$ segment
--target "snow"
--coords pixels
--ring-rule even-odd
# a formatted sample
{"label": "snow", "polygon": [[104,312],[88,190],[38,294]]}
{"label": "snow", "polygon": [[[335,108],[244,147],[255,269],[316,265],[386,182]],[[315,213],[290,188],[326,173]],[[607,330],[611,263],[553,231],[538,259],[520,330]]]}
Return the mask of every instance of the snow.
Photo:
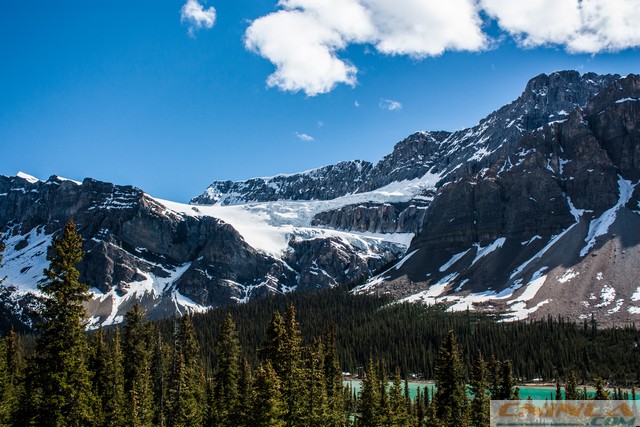
{"label": "snow", "polygon": [[[602,272],[598,272],[596,275],[596,280],[600,281],[603,280],[603,274]],[[638,296],[640,300],[640,293],[639,292],[639,294]],[[640,292],[640,288],[639,287],[639,291]]]}
{"label": "snow", "polygon": [[39,179],[34,177],[34,176],[27,174],[23,172],[18,172],[16,176],[19,178],[23,179],[32,184],[33,184],[40,181]]}
{"label": "snow", "polygon": [[631,314],[640,314],[640,307],[638,307],[632,306],[628,308],[628,312]]}
{"label": "snow", "polygon": [[59,176],[56,176],[57,179],[61,181],[66,181],[71,182],[77,185],[81,185],[83,184],[79,181]]}
{"label": "snow", "polygon": [[626,98],[620,99],[614,102],[617,104],[620,104],[626,102],[635,102],[640,101],[640,98],[632,98],[628,97]]}
{"label": "snow", "polygon": [[394,267],[397,270],[401,268],[407,260],[417,253],[420,250],[415,250],[410,253],[404,256]]}
{"label": "snow", "polygon": [[[11,231],[6,235],[10,236],[4,242],[7,248],[6,252],[3,259],[3,265],[0,269],[0,277],[7,276],[7,283],[17,287],[17,292],[21,294],[28,293],[40,294],[36,284],[44,278],[44,269],[49,267],[49,263],[47,259],[47,249],[50,245],[52,241],[52,236],[45,234],[44,227],[38,227],[33,229],[25,235],[12,235]],[[15,246],[25,239],[29,244],[24,248],[19,250],[15,250]]]}
{"label": "snow", "polygon": [[618,203],[608,210],[604,212],[601,216],[591,221],[588,233],[585,239],[586,244],[579,254],[583,258],[595,244],[597,237],[607,234],[610,226],[613,224],[617,217],[617,213],[630,199],[634,189],[637,184],[632,184],[631,181],[624,180],[620,175],[618,180],[619,190],[619,198]]}
{"label": "snow", "polygon": [[446,263],[439,268],[440,273],[441,272],[445,272],[446,271],[453,265],[468,253],[471,249],[467,249],[467,250],[457,254],[453,255],[451,259]]}
{"label": "snow", "polygon": [[640,301],[640,288],[639,286],[631,297],[631,300],[635,302]]}
{"label": "snow", "polygon": [[289,241],[295,237],[307,239],[333,237],[338,238],[348,244],[373,250],[373,246],[386,242],[408,247],[414,235],[410,233],[391,233],[345,232],[332,229],[311,226],[313,218],[320,212],[337,209],[349,205],[356,205],[370,202],[383,203],[405,202],[428,189],[433,189],[441,176],[427,172],[422,178],[393,183],[371,192],[353,194],[330,200],[257,202],[240,205],[189,205],[150,197],[172,213],[185,216],[200,217],[207,216],[217,218],[229,224],[236,229],[247,243],[254,248],[272,256],[280,258],[289,246]]}
{"label": "snow", "polygon": [[[127,292],[121,296],[117,291],[115,287],[105,294],[95,288],[91,289],[94,299],[100,302],[111,301],[111,312],[102,324],[104,326],[112,325],[122,322],[122,316],[119,314],[124,303],[133,298],[138,299],[147,295],[152,297],[158,299],[175,284],[178,280],[190,267],[192,263],[186,263],[170,271],[165,270],[169,276],[165,277],[159,277],[151,273],[136,269],[136,272],[144,278],[143,280],[129,283],[125,285]],[[185,301],[185,305],[190,303],[185,300],[181,299],[178,301]]]}
{"label": "snow", "polygon": [[607,311],[608,315],[613,314],[619,312],[621,308],[624,303],[624,299],[620,299],[616,300],[616,305],[612,308]]}
{"label": "snow", "polygon": [[527,285],[523,293],[517,298],[511,302],[524,302],[529,301],[534,298],[537,293],[545,283],[547,276],[542,273],[549,268],[546,267],[542,267],[532,275],[532,277],[530,281]]}
{"label": "snow", "polygon": [[444,293],[446,289],[457,277],[459,273],[453,273],[443,278],[435,284],[431,285],[427,290],[423,291],[405,298],[398,301],[399,303],[408,302],[421,302],[427,304],[434,304],[438,302],[438,297]]}
{"label": "snow", "polygon": [[526,241],[521,242],[522,247],[523,246],[527,246],[533,242],[533,241],[538,240],[543,238],[537,234],[530,239]]}
{"label": "snow", "polygon": [[600,297],[601,302],[594,307],[598,308],[604,307],[613,303],[615,299],[616,295],[615,289],[611,286],[607,284],[603,286],[601,290]]}
{"label": "snow", "polygon": [[474,245],[477,249],[476,257],[474,259],[471,264],[472,267],[477,261],[503,246],[506,241],[506,238],[502,237],[496,240],[492,243],[484,248],[479,246],[479,244]]}
{"label": "snow", "polygon": [[571,280],[579,275],[579,273],[572,270],[573,269],[568,269],[557,281],[563,284],[564,284]]}

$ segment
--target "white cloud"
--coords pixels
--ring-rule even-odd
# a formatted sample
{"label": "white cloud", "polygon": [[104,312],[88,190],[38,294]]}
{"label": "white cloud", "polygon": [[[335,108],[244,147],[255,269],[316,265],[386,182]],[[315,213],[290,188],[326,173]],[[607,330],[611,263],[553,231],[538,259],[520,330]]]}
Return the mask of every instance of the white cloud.
{"label": "white cloud", "polygon": [[390,111],[395,111],[400,110],[402,109],[402,105],[400,102],[388,99],[382,99],[379,104],[380,108]]}
{"label": "white cloud", "polygon": [[357,99],[354,103],[354,106],[357,108],[361,107],[360,106],[360,104],[358,100]]}
{"label": "white cloud", "polygon": [[298,139],[305,142],[311,142],[315,140],[314,137],[311,136],[305,133],[301,133],[297,132],[295,134]]}
{"label": "white cloud", "polygon": [[603,51],[616,51],[640,46],[640,0],[528,0],[524,2],[509,0],[481,0],[481,5],[490,16],[496,19],[500,27],[515,37],[523,47],[534,47],[548,45],[563,45],[567,51],[574,53],[597,53]]}
{"label": "white cloud", "polygon": [[324,127],[325,123],[323,121],[319,120],[320,121],[317,121],[316,125],[319,130],[321,128]]}
{"label": "white cloud", "polygon": [[198,0],[188,0],[181,9],[181,22],[188,24],[188,31],[191,36],[194,36],[196,31],[202,29],[209,29],[213,27],[216,19],[216,9],[212,6],[206,9],[200,4]]}
{"label": "white cloud", "polygon": [[279,0],[280,10],[262,17],[252,22],[245,35],[245,47],[271,61],[277,69],[267,80],[268,86],[291,92],[304,91],[309,97],[331,91],[338,84],[355,85],[357,68],[346,59],[338,55],[350,44],[371,44],[381,53],[392,55],[407,55],[417,58],[442,54],[446,50],[476,50],[484,48],[486,40],[480,28],[481,22],[473,0],[449,0],[445,3],[438,0],[314,0]]}
{"label": "white cloud", "polygon": [[488,49],[501,40],[502,34],[494,41],[482,30],[494,19],[502,31],[516,39],[520,46],[527,48],[550,45],[560,46],[572,53],[595,53],[603,51],[616,51],[640,45],[640,0],[355,0],[278,0],[279,10],[254,20],[245,33],[245,47],[274,63],[275,72],[266,79],[268,86],[291,92],[301,91],[310,97],[331,91],[339,84],[354,86],[357,81],[357,67],[346,58],[346,47],[356,44],[385,55],[406,55],[416,59],[440,55],[447,51],[480,51]]}

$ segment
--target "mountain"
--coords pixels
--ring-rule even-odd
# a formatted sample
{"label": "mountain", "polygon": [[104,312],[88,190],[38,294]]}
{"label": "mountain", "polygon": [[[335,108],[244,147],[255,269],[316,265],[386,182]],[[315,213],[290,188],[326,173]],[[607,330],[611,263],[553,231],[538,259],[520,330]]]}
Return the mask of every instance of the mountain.
{"label": "mountain", "polygon": [[317,289],[339,285],[356,286],[354,292],[385,292],[400,300],[444,304],[451,310],[500,310],[509,319],[560,314],[577,320],[593,315],[605,323],[637,318],[640,313],[640,287],[637,278],[639,210],[636,186],[640,178],[639,119],[640,77],[586,74],[568,71],[534,77],[518,99],[485,117],[475,127],[455,132],[418,132],[406,138],[379,162],[349,161],[297,174],[237,181],[215,181],[188,205],[156,199],[141,190],[87,179],[80,183],[53,176],[44,182],[24,174],[0,178],[0,230],[7,245],[3,271],[16,289],[10,289],[13,312],[21,315],[42,276],[47,247],[69,217],[74,217],[85,240],[86,257],[80,267],[82,279],[91,286],[94,297],[88,305],[93,325],[118,323],[131,303],[139,300],[153,317],[239,302],[270,293]]}

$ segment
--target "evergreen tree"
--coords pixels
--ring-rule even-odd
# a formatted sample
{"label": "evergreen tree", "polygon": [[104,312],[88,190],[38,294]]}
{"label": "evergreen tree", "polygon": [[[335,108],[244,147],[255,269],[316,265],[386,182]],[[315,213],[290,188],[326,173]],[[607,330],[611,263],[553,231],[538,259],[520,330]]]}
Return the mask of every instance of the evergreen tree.
{"label": "evergreen tree", "polygon": [[507,360],[502,362],[501,367],[501,380],[500,387],[501,393],[504,397],[505,400],[519,400],[519,390],[517,386],[516,387],[516,382],[513,376],[513,366],[511,360]]}
{"label": "evergreen tree", "polygon": [[89,299],[88,286],[79,281],[80,274],[75,266],[83,259],[82,239],[76,230],[76,224],[71,220],[66,225],[61,236],[54,239],[51,246],[50,267],[45,270],[46,282],[38,286],[43,295],[41,316],[44,320],[39,326],[41,334],[37,344],[33,373],[35,377],[32,384],[37,390],[32,394],[39,396],[32,419],[36,424],[43,426],[86,426],[93,422],[93,400],[89,374],[85,358],[88,349],[87,340],[84,331],[86,313],[82,303]]}
{"label": "evergreen tree", "polygon": [[284,427],[286,424],[284,420],[286,412],[286,405],[282,398],[280,391],[280,382],[277,375],[270,362],[268,361],[259,367],[256,376],[254,398],[255,396],[251,411],[251,418],[250,425],[253,427]]}
{"label": "evergreen tree", "polygon": [[107,350],[104,338],[104,332],[101,325],[98,330],[93,336],[91,344],[91,350],[88,364],[92,379],[92,384],[93,392],[96,398],[94,412],[96,420],[103,420],[107,404],[109,384],[108,383],[108,357]]}
{"label": "evergreen tree", "polygon": [[557,379],[556,382],[556,389],[555,400],[562,400],[562,391],[559,379]]}
{"label": "evergreen tree", "polygon": [[239,398],[238,419],[238,427],[251,427],[250,422],[250,412],[252,403],[254,399],[254,381],[251,368],[248,361],[243,357],[238,385]]}
{"label": "evergreen tree", "polygon": [[362,381],[360,396],[358,400],[358,427],[379,427],[382,423],[382,416],[380,404],[380,390],[378,378],[376,376],[376,367],[372,359],[370,360]]}
{"label": "evergreen tree", "polygon": [[238,413],[240,409],[238,385],[240,371],[239,370],[240,346],[235,323],[231,315],[228,314],[222,327],[220,337],[217,343],[216,350],[216,362],[214,372],[214,396],[216,420],[216,425],[224,427],[234,427],[238,425]]}
{"label": "evergreen tree", "polygon": [[286,332],[284,319],[280,313],[281,312],[275,311],[272,316],[267,328],[265,341],[259,353],[263,361],[269,361],[278,376],[284,375],[286,368],[286,363],[284,359],[285,350]]}
{"label": "evergreen tree", "polygon": [[112,338],[109,350],[107,378],[107,389],[105,393],[104,419],[101,425],[108,427],[125,427],[125,383],[123,367],[123,354],[121,348],[119,329],[116,328]]}
{"label": "evergreen tree", "polygon": [[153,388],[153,405],[155,409],[154,413],[153,424],[159,427],[164,427],[166,424],[166,407],[167,381],[166,377],[167,367],[167,355],[169,352],[166,345],[163,341],[160,331],[155,328],[151,328],[150,333],[153,337],[153,347],[151,359],[151,373]]}
{"label": "evergreen tree", "polygon": [[570,371],[567,377],[565,385],[565,400],[576,400],[580,399],[579,394],[576,375],[573,371]]}
{"label": "evergreen tree", "polygon": [[402,427],[409,426],[409,414],[407,411],[407,403],[406,398],[403,394],[401,377],[399,368],[395,369],[394,379],[389,391],[388,405],[386,420],[386,426]]}
{"label": "evergreen tree", "polygon": [[326,382],[324,360],[324,346],[321,340],[316,340],[310,350],[307,362],[308,364],[305,377],[306,381],[306,395],[304,413],[304,425],[315,425],[313,426],[327,425],[328,417],[328,408]]}
{"label": "evergreen tree", "polygon": [[594,400],[609,400],[610,396],[608,391],[604,389],[605,385],[605,381],[601,378],[596,378],[594,379],[595,385],[595,390],[596,388]]}
{"label": "evergreen tree", "polygon": [[488,427],[490,421],[489,416],[490,408],[489,377],[487,365],[481,353],[478,353],[474,365],[472,369],[470,385],[471,391],[473,395],[473,399],[471,403],[471,417],[472,425],[476,427]]}
{"label": "evergreen tree", "polygon": [[438,362],[436,366],[435,377],[435,382],[436,392],[434,397],[435,409],[435,415],[438,421],[442,426],[463,427],[470,425],[469,408],[468,399],[466,393],[466,385],[461,354],[453,331],[449,331],[448,336],[442,344],[439,353]]}
{"label": "evergreen tree", "polygon": [[173,370],[170,381],[169,398],[168,404],[169,410],[168,425],[178,427],[195,427],[203,425],[205,417],[205,405],[206,399],[204,369],[200,357],[200,349],[195,337],[195,333],[191,317],[188,312],[183,315],[176,333],[173,366]]}
{"label": "evergreen tree", "polygon": [[144,322],[145,313],[137,302],[125,315],[124,319],[125,325],[123,331],[123,356],[124,388],[127,406],[125,416],[130,426],[143,427],[151,425],[154,413],[153,406],[153,389],[151,381],[150,356],[150,342]]}
{"label": "evergreen tree", "polygon": [[333,325],[325,331],[324,344],[325,353],[324,358],[324,374],[326,382],[327,404],[327,420],[326,425],[330,427],[335,427],[342,426],[348,421],[345,412],[345,398],[343,389],[342,372],[338,361],[335,337],[335,328]]}

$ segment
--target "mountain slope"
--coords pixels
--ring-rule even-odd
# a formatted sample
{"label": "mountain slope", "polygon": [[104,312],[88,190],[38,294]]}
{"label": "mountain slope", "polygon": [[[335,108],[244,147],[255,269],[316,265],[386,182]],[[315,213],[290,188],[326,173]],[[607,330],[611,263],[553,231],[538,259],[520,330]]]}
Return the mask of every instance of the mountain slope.
{"label": "mountain slope", "polygon": [[640,289],[637,282],[639,214],[637,182],[640,178],[639,126],[639,76],[601,76],[567,71],[533,77],[519,98],[482,119],[476,127],[455,132],[417,132],[397,144],[391,153],[375,164],[359,161],[344,162],[306,172],[237,182],[217,181],[188,205],[156,199],[135,188],[85,179],[81,184],[54,176],[43,182],[27,175],[0,178],[0,230],[8,246],[2,273],[17,288],[4,299],[16,315],[24,315],[46,264],[46,248],[69,217],[74,217],[85,240],[86,259],[80,267],[82,279],[91,286],[94,296],[88,307],[94,325],[118,323],[131,303],[141,302],[153,317],[244,301],[261,295],[344,285],[356,286],[355,292],[386,292],[401,300],[449,304],[451,310],[484,309],[505,311],[508,320],[557,313],[580,319],[595,314],[603,323],[636,318],[640,313]]}

